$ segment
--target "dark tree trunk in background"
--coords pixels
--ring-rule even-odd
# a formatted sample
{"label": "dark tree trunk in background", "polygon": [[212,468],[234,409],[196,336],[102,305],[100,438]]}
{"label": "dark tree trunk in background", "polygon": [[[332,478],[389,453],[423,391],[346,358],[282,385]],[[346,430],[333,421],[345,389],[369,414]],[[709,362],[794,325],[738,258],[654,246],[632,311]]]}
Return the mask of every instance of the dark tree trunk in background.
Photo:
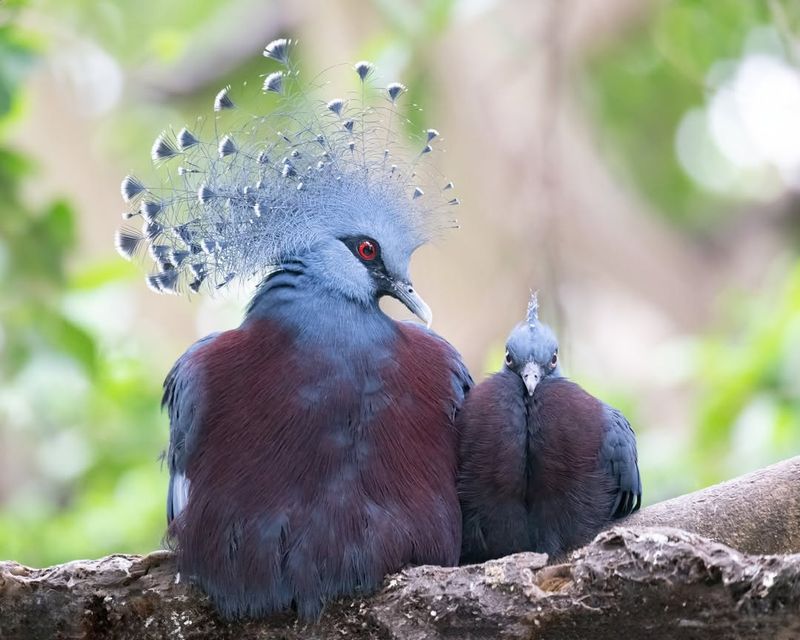
{"label": "dark tree trunk in background", "polygon": [[[176,579],[171,554],[160,551],[145,557],[116,555],[94,561],[77,561],[39,571],[11,562],[0,563],[0,639],[96,638],[254,638],[524,638],[616,640],[634,639],[800,638],[800,554],[790,555],[800,550],[800,458],[796,458],[705,490],[650,507],[608,531],[558,565],[546,565],[546,556],[526,553],[483,564],[457,568],[417,567],[387,578],[384,590],[370,599],[342,601],[330,607],[317,626],[298,625],[289,614],[266,621],[226,624],[216,617],[203,596]],[[744,555],[721,542],[755,553],[780,553],[785,555]]]}

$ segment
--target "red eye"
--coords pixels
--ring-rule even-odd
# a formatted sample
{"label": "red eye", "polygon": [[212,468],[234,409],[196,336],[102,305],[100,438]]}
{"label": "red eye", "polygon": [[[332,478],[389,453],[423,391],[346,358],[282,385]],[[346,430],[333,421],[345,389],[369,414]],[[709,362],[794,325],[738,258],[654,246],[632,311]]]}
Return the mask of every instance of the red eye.
{"label": "red eye", "polygon": [[378,256],[378,244],[369,240],[362,240],[358,246],[358,253],[361,258],[366,261],[372,261]]}

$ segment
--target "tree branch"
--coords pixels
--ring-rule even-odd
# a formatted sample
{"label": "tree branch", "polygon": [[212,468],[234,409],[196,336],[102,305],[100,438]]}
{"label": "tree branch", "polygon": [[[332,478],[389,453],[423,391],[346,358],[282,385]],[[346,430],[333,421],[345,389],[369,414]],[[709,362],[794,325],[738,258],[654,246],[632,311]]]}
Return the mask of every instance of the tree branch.
{"label": "tree branch", "polygon": [[631,516],[621,523],[628,527],[674,527],[689,531],[725,544],[745,553],[758,554],[784,554],[800,552],[800,455],[770,466],[708,488],[653,505]]}
{"label": "tree branch", "polygon": [[575,552],[565,564],[546,565],[546,555],[525,553],[482,564],[456,568],[416,567],[387,578],[383,591],[369,599],[344,600],[329,607],[318,625],[299,625],[289,613],[260,622],[224,623],[215,616],[204,596],[176,578],[172,556],[163,550],[144,557],[117,555],[94,561],[77,561],[38,571],[9,561],[0,563],[0,639],[54,638],[201,638],[421,638],[470,637],[619,639],[647,634],[648,640],[691,638],[800,638],[800,555],[748,556],[697,534],[666,527],[640,528],[644,524],[671,522],[751,549],[799,550],[800,457],[741,478],[646,509],[620,526],[602,533],[588,546]]}

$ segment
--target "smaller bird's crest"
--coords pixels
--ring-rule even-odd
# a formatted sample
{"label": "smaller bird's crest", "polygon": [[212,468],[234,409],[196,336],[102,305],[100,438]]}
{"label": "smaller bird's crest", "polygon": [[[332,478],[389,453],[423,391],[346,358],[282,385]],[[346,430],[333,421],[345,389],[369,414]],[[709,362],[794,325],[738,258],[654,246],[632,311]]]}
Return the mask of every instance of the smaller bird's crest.
{"label": "smaller bird's crest", "polygon": [[538,312],[539,308],[538,299],[538,291],[532,291],[530,299],[527,307],[526,318],[527,323],[533,328],[538,321]]}

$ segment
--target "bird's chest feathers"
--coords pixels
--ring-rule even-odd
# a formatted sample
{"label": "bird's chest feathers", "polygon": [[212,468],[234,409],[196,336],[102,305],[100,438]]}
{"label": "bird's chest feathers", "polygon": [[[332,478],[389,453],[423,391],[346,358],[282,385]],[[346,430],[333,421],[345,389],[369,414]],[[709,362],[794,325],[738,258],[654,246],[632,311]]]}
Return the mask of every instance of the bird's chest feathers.
{"label": "bird's chest feathers", "polygon": [[578,476],[596,470],[599,445],[599,404],[575,385],[564,380],[557,379],[550,382],[540,383],[532,397],[526,397],[526,412],[527,466],[530,487],[536,487],[537,494],[558,493],[569,490]]}
{"label": "bird's chest feathers", "polygon": [[547,447],[545,419],[541,410],[541,402],[526,393],[524,398],[526,427],[525,432],[525,444],[526,474],[529,479],[542,476],[547,462],[545,458]]}
{"label": "bird's chest feathers", "polygon": [[399,324],[393,332],[366,326],[359,332],[348,326],[334,339],[325,330],[312,338],[263,320],[221,336],[206,356],[208,376],[209,434],[250,443],[252,452],[294,449],[302,456],[315,449],[324,457],[351,450],[364,454],[376,448],[385,449],[380,455],[389,456],[394,445],[414,451],[434,439],[449,439],[450,424],[444,400],[453,395],[446,362],[433,343],[411,341]]}
{"label": "bird's chest feathers", "polygon": [[340,508],[393,530],[393,521],[413,505],[437,518],[455,509],[456,433],[448,403],[452,403],[453,388],[447,360],[435,341],[411,339],[400,325],[392,341],[367,349],[362,341],[348,347],[340,343],[336,350],[325,349],[275,325],[265,324],[220,335],[203,357],[206,374],[204,418],[195,449],[203,454],[193,457],[187,472],[196,487],[213,487],[214,495],[244,496],[260,509],[279,509],[289,505],[318,505],[321,513]]}
{"label": "bird's chest feathers", "polygon": [[372,425],[384,412],[392,410],[393,406],[402,403],[409,390],[404,387],[401,373],[387,349],[382,348],[366,352],[360,349],[325,355],[308,353],[308,360],[317,359],[320,375],[302,380],[296,388],[294,402],[297,412],[327,412],[331,417],[329,428],[333,431],[339,430],[347,432],[361,433]]}

